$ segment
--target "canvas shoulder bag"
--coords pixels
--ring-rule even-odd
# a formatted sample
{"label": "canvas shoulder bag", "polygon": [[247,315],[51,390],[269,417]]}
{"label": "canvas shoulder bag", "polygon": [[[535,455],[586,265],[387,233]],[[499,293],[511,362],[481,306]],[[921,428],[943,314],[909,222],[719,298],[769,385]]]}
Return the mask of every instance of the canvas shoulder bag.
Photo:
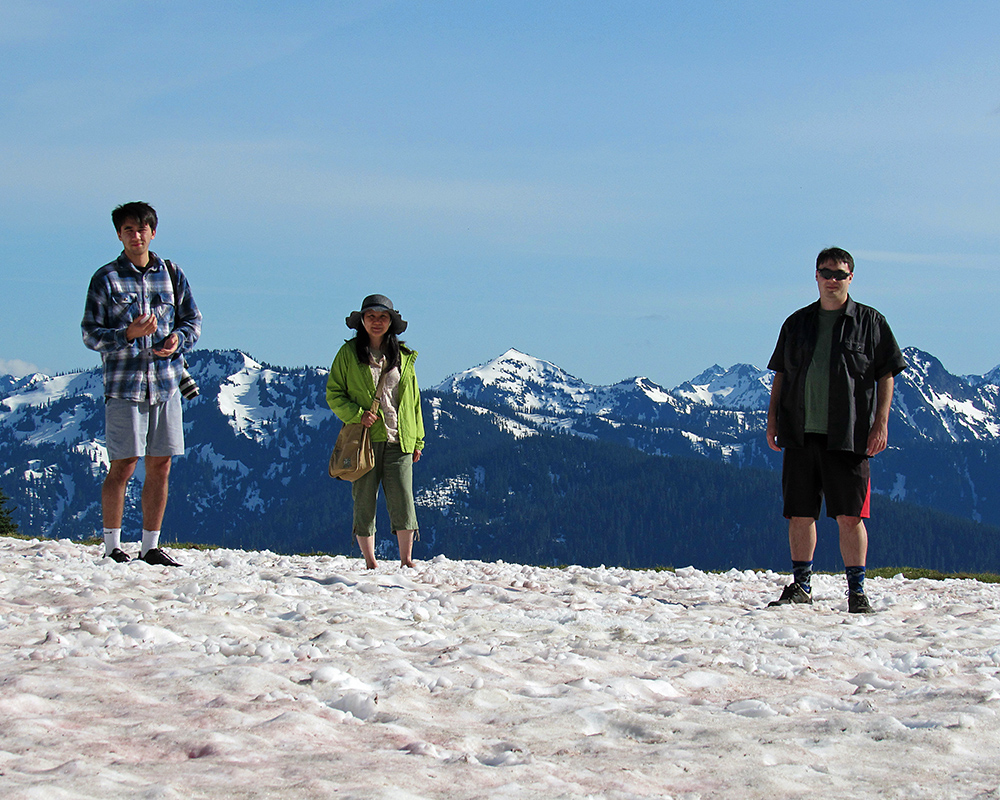
{"label": "canvas shoulder bag", "polygon": [[[361,423],[350,423],[342,426],[329,461],[328,472],[331,478],[353,481],[375,468],[374,455],[369,428],[364,427]],[[375,392],[375,398],[369,411],[373,414],[377,414],[380,406],[380,396],[386,375],[386,370],[383,365]]]}

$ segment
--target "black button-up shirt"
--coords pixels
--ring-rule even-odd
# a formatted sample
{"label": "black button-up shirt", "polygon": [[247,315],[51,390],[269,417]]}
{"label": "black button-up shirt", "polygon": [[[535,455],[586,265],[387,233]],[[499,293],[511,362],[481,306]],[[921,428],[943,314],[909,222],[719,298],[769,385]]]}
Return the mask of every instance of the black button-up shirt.
{"label": "black button-up shirt", "polygon": [[[894,376],[905,369],[907,365],[885,318],[875,309],[855,302],[849,297],[844,312],[834,327],[831,346],[829,420],[827,437],[828,449],[866,454],[867,442],[877,405],[877,381],[889,374]],[[783,375],[777,414],[777,444],[782,447],[802,447],[804,442],[806,377],[816,345],[818,316],[820,305],[818,301],[789,315],[782,326],[776,346],[767,367]]]}

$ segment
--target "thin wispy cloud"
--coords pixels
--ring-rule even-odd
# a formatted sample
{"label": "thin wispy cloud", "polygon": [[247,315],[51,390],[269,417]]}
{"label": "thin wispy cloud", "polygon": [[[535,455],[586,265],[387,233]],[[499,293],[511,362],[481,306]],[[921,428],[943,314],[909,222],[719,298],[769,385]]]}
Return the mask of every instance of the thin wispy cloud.
{"label": "thin wispy cloud", "polygon": [[[69,368],[88,355],[76,348],[82,297],[89,274],[120,250],[107,220],[113,205],[144,198],[162,213],[157,248],[182,262],[195,287],[212,287],[202,346],[247,348],[272,363],[327,363],[330,343],[314,335],[279,337],[255,332],[253,320],[341,318],[373,284],[421,312],[411,331],[428,377],[437,378],[498,355],[493,348],[520,333],[539,358],[576,348],[596,383],[647,370],[668,384],[685,380],[744,344],[746,361],[768,348],[788,307],[815,292],[809,267],[819,249],[834,243],[885,267],[885,281],[906,267],[936,268],[962,300],[940,309],[934,280],[907,283],[905,298],[870,275],[856,287],[860,302],[872,291],[907,340],[969,373],[994,367],[1000,331],[985,330],[971,351],[964,322],[987,317],[1000,299],[992,284],[965,288],[1000,262],[996,79],[995,37],[1000,7],[980,2],[949,9],[928,1],[910,4],[905,20],[890,9],[857,2],[843,8],[743,9],[737,17],[712,4],[689,9],[647,3],[616,8],[586,0],[567,10],[546,4],[364,3],[343,7],[305,0],[288,7],[180,2],[146,15],[116,3],[0,3],[0,42],[5,42],[5,80],[0,90],[0,262],[24,271],[42,259],[57,290],[7,309],[0,319],[7,356]],[[572,312],[609,315],[637,292],[662,311],[658,335],[687,346],[603,358],[607,328],[597,324],[556,337],[537,323],[538,299],[559,296]],[[480,307],[475,324],[454,343],[446,309]],[[43,307],[59,321],[39,335],[24,337]],[[930,309],[943,323],[931,342],[920,339]],[[256,302],[241,289],[273,285],[272,300]],[[159,57],[123,63],[125,47]],[[295,298],[281,292],[284,280],[307,289]],[[816,32],[840,45],[833,52],[818,46]],[[231,284],[236,303],[215,290]]]}
{"label": "thin wispy cloud", "polygon": [[40,368],[33,364],[17,359],[6,359],[0,358],[0,374],[10,375],[14,377],[22,377],[36,373],[41,372]]}

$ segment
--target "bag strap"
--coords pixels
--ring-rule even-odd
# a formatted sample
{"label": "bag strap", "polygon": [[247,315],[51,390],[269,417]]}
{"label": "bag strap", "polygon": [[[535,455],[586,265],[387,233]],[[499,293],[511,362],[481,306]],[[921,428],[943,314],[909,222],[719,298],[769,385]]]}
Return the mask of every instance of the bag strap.
{"label": "bag strap", "polygon": [[380,376],[375,389],[375,397],[369,412],[376,416],[380,406],[380,401],[379,396],[382,390],[388,370],[386,370],[383,363],[380,373]]}
{"label": "bag strap", "polygon": [[172,286],[175,306],[178,301],[178,293],[177,274],[175,265],[168,259],[165,259],[164,261]]}

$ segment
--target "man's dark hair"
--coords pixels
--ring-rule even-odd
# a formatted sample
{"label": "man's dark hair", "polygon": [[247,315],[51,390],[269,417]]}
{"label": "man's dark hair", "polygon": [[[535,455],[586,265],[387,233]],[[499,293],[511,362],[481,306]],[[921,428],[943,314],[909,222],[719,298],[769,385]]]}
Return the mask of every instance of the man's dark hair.
{"label": "man's dark hair", "polygon": [[854,260],[850,253],[843,249],[835,247],[823,249],[818,255],[816,262],[816,268],[819,269],[821,265],[827,262],[832,261],[836,263],[845,263],[849,266],[849,271],[853,274],[855,267]]}
{"label": "man's dark hair", "polygon": [[122,225],[129,219],[135,219],[139,226],[148,225],[152,231],[156,231],[158,221],[156,211],[147,203],[138,201],[121,204],[112,211],[112,219],[116,233],[120,233]]}

